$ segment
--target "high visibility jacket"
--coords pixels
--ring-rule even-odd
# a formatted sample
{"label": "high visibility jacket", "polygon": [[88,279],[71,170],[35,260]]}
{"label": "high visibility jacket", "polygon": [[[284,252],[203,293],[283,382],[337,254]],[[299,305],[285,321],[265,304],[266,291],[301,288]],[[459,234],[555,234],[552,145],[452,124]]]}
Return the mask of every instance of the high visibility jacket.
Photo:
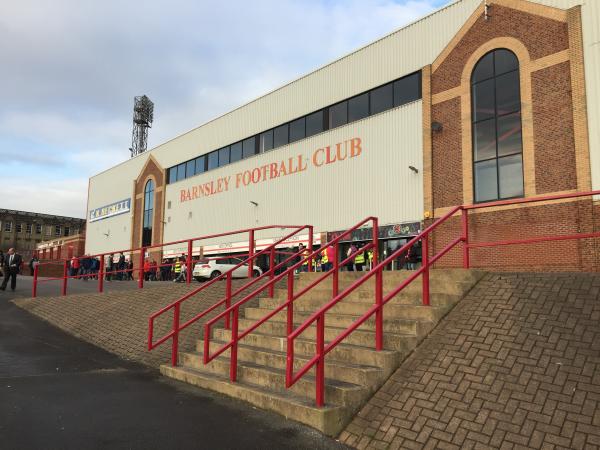
{"label": "high visibility jacket", "polygon": [[369,262],[372,262],[373,258],[374,255],[372,250],[368,251],[367,255]]}
{"label": "high visibility jacket", "polygon": [[321,264],[324,264],[329,262],[329,261],[326,249],[324,249],[320,252],[321,254]]}
{"label": "high visibility jacket", "polygon": [[174,266],[174,272],[176,273],[180,273],[181,271],[181,262],[179,261],[177,261]]}
{"label": "high visibility jacket", "polygon": [[357,264],[364,264],[365,262],[365,257],[364,252],[360,252],[362,253],[357,254],[354,261]]}
{"label": "high visibility jacket", "polygon": [[[301,258],[303,259],[309,256],[310,252],[306,249],[301,252]],[[301,264],[304,265],[308,265],[308,260],[306,260]]]}

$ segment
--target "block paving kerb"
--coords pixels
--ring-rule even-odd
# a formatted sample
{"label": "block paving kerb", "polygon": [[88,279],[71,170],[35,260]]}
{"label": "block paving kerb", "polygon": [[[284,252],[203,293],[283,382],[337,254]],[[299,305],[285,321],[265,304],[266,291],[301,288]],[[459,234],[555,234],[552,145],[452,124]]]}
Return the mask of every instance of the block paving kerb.
{"label": "block paving kerb", "polygon": [[396,449],[401,448],[575,448],[600,448],[600,275],[592,274],[488,274],[458,305],[368,403],[340,436],[342,442],[358,448]]}

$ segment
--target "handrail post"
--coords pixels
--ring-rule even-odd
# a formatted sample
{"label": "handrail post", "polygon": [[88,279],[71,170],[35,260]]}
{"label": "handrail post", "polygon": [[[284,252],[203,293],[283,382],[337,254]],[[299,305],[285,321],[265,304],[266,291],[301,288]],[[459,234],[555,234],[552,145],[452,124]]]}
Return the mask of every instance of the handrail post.
{"label": "handrail post", "polygon": [[[269,261],[269,271],[270,275],[269,277],[271,282],[274,279],[275,275],[275,246],[274,244],[271,248],[270,252]],[[274,283],[271,283],[269,287],[269,297],[272,299],[274,296]]]}
{"label": "handrail post", "polygon": [[193,273],[192,268],[192,255],[193,241],[191,238],[188,242],[188,249],[186,267],[186,284],[190,284],[191,283],[192,273]]}
{"label": "handrail post", "polygon": [[287,279],[287,304],[288,302],[287,311],[287,335],[291,334],[293,331],[293,318],[294,314],[293,305],[294,293],[293,295],[294,285],[294,275],[293,271],[289,271]]}
{"label": "handrail post", "polygon": [[324,406],[324,380],[325,376],[324,365],[324,334],[325,325],[324,327],[325,320],[324,313],[323,313],[317,317],[317,331],[316,329],[317,337],[317,349],[316,349],[318,357],[316,364],[316,405],[320,407]]}
{"label": "handrail post", "polygon": [[430,306],[429,285],[429,250],[428,239],[429,235],[425,235],[422,239],[422,263],[423,267],[422,276],[422,286],[423,306]]}
{"label": "handrail post", "polygon": [[[308,251],[309,255],[313,253],[314,239],[314,227],[309,225],[308,249]],[[313,258],[311,257],[308,262],[308,272],[312,272],[313,270]]]}
{"label": "handrail post", "polygon": [[[375,333],[376,337],[376,350],[380,352],[383,348],[383,270],[377,270],[375,277],[375,301],[378,306],[375,319],[376,331]],[[373,260],[375,265],[377,265],[378,257],[378,246],[379,242],[378,237],[378,218],[373,218],[372,238],[373,246],[372,253],[373,251]]]}
{"label": "handrail post", "polygon": [[178,360],[178,349],[180,314],[180,303],[176,303],[174,310],[173,327],[172,348],[172,355],[171,362],[173,367],[177,366]]}
{"label": "handrail post", "polygon": [[232,342],[230,351],[231,355],[230,366],[230,382],[237,382],[237,361],[238,339],[238,322],[239,308],[235,307],[233,310]]}
{"label": "handrail post", "polygon": [[[374,246],[372,251],[373,253],[373,265],[376,266],[378,262],[379,252],[379,247],[378,226],[378,218],[374,218],[373,221],[373,234],[372,238],[373,242],[373,246]],[[371,268],[373,267],[372,265]]]}
{"label": "handrail post", "polygon": [[66,260],[65,259],[63,266],[63,280],[61,293],[62,297],[67,295],[67,290],[68,270],[68,265]]}
{"label": "handrail post", "polygon": [[[231,305],[232,283],[232,272],[228,272],[226,279],[226,297],[225,301],[226,309],[228,309]],[[225,329],[229,330],[230,328],[230,313],[228,313],[225,318]]]}
{"label": "handrail post", "polygon": [[253,229],[249,231],[249,243],[248,274],[248,278],[252,278],[253,274],[253,269],[254,263],[253,265],[254,257],[253,259],[254,251],[254,229]]}
{"label": "handrail post", "polygon": [[332,283],[333,287],[333,297],[338,296],[339,286],[339,258],[338,254],[339,250],[339,242],[336,242],[334,248],[334,252],[333,256],[334,260],[333,264],[333,279]]}
{"label": "handrail post", "polygon": [[[144,263],[146,250],[143,246],[140,250],[139,267],[138,289],[142,289],[144,285]],[[127,274],[127,272],[125,269],[125,274]]]}
{"label": "handrail post", "polygon": [[32,288],[32,297],[35,298],[37,297],[37,291],[38,277],[39,267],[39,263],[35,266],[34,270],[34,274]]}
{"label": "handrail post", "polygon": [[470,256],[469,239],[468,216],[468,209],[462,208],[462,229],[463,251],[463,269],[470,269]]}
{"label": "handrail post", "polygon": [[103,292],[104,274],[105,267],[104,266],[104,255],[101,255],[100,259],[98,277],[98,292],[102,293]]}

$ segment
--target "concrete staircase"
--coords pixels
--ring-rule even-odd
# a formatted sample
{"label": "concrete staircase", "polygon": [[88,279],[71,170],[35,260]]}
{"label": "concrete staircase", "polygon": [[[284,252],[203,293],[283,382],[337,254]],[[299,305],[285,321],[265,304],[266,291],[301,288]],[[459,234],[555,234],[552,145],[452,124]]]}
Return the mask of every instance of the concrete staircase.
{"label": "concrete staircase", "polygon": [[[160,366],[164,375],[243,400],[261,408],[277,412],[289,418],[309,425],[329,435],[337,435],[366,401],[371,397],[426,335],[430,332],[443,317],[483,276],[483,272],[474,270],[447,269],[430,271],[431,307],[422,306],[420,279],[415,280],[384,308],[384,351],[375,351],[375,325],[373,319],[366,322],[326,356],[325,367],[326,384],[325,393],[326,405],[322,408],[315,407],[315,384],[312,369],[290,389],[285,389],[286,339],[286,311],[275,316],[241,341],[238,350],[238,383],[229,382],[229,351],[205,366],[202,361],[203,341],[199,339],[195,352],[180,352],[178,367]],[[325,341],[329,342],[343,331],[374,303],[374,280],[364,284],[326,314]],[[329,278],[294,302],[294,322],[297,327],[319,307],[331,299],[331,281]],[[287,299],[286,289],[277,289],[274,298],[261,298],[257,306],[246,308],[239,322],[239,329],[241,333]],[[311,326],[295,343],[295,364],[298,369],[315,354],[315,327]],[[399,285],[411,271],[384,272],[384,294]],[[211,351],[220,347],[232,337],[230,331],[216,328],[211,339]],[[294,289],[299,290],[322,274],[302,273],[296,281]],[[352,283],[362,273],[342,272],[340,276],[340,290]]]}

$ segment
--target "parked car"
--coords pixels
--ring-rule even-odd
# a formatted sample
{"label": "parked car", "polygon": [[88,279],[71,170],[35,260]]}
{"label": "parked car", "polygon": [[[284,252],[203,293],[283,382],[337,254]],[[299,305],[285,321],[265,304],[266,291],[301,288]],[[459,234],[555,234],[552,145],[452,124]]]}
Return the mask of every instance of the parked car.
{"label": "parked car", "polygon": [[[198,281],[215,278],[232,269],[243,261],[240,259],[232,257],[223,257],[225,258],[213,259],[206,261],[196,263],[193,270],[193,277]],[[232,274],[233,278],[246,278],[248,275],[248,264],[243,264],[243,265],[234,270]],[[254,278],[262,275],[262,270],[257,266],[253,265],[253,270],[252,274]]]}

